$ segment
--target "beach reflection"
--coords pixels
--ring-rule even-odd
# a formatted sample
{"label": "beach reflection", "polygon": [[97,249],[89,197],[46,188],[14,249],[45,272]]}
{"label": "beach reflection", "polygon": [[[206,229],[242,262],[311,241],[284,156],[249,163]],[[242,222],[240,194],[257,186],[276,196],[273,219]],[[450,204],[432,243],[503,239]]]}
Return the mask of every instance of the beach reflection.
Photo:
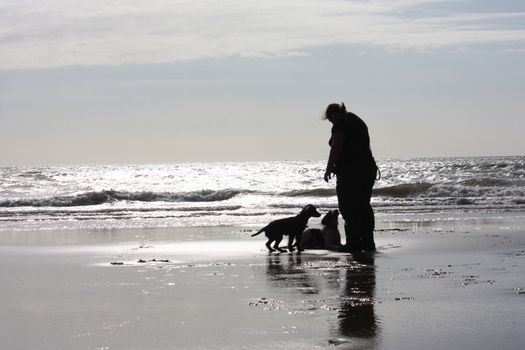
{"label": "beach reflection", "polygon": [[285,288],[289,289],[292,288],[294,292],[299,292],[303,294],[318,294],[320,290],[319,280],[318,282],[315,277],[307,273],[303,267],[303,259],[301,255],[291,254],[282,255],[284,254],[269,254],[268,258],[267,271],[269,281],[271,281],[273,286]]}
{"label": "beach reflection", "polygon": [[375,312],[375,292],[376,284],[374,254],[347,255],[335,256],[283,254],[269,254],[267,260],[267,279],[270,287],[279,289],[279,293],[288,292],[292,298],[302,295],[302,303],[308,307],[308,311],[320,314],[327,313],[330,328],[329,332],[333,338],[328,340],[329,343],[351,348],[374,348],[377,343],[380,330]]}
{"label": "beach reflection", "polygon": [[378,331],[374,305],[375,291],[375,268],[373,255],[361,255],[354,257],[346,257],[350,265],[353,261],[355,268],[349,268],[341,270],[342,275],[341,304],[338,316],[339,331],[341,335],[349,337],[357,337],[364,338],[375,337]]}

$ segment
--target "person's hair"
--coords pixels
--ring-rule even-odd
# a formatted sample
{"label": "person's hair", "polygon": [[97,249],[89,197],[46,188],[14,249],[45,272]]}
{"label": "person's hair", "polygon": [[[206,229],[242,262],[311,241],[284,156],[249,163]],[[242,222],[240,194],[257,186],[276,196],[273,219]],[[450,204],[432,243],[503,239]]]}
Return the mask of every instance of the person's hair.
{"label": "person's hair", "polygon": [[329,117],[344,114],[347,112],[346,107],[342,101],[339,105],[339,103],[333,103],[329,105],[328,106],[323,116],[323,119],[328,119]]}

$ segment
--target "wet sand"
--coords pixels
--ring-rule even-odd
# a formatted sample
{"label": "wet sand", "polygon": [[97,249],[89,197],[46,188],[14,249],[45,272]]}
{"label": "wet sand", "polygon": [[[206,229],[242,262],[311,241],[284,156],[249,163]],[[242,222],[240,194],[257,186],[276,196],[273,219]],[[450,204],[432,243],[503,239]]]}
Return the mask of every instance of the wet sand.
{"label": "wet sand", "polygon": [[250,238],[251,229],[235,227],[51,232],[0,232],[0,265],[2,280],[0,292],[0,349],[352,349],[522,349],[525,342],[525,232],[522,222],[499,219],[488,222],[422,225],[384,224],[376,234],[378,253],[353,255],[318,250],[297,254],[268,254],[264,249],[264,237]]}

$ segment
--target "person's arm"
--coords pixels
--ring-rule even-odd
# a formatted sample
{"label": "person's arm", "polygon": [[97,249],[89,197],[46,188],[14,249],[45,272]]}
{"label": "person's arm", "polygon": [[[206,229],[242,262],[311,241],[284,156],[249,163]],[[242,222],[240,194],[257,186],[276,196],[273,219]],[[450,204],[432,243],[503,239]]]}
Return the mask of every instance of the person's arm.
{"label": "person's arm", "polygon": [[332,136],[332,143],[328,159],[324,176],[324,180],[327,182],[331,179],[331,175],[334,171],[335,163],[341,153],[343,146],[345,135],[342,131],[336,131]]}

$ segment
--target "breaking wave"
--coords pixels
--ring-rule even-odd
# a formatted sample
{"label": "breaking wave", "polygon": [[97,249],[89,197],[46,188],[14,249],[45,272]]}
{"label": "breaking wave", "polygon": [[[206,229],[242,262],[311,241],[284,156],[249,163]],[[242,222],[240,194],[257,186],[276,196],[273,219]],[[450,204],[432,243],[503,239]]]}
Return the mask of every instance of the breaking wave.
{"label": "breaking wave", "polygon": [[17,199],[0,201],[0,207],[64,207],[85,206],[98,205],[111,202],[122,201],[156,202],[160,201],[165,202],[216,202],[230,199],[246,191],[234,190],[220,190],[216,191],[210,190],[177,193],[167,192],[151,192],[149,191],[135,192],[108,190],[103,191],[87,192],[69,196],[58,196],[46,198]]}
{"label": "breaking wave", "polygon": [[[490,178],[480,178],[478,179],[470,179],[456,182],[438,183],[419,182],[413,183],[408,183],[376,188],[373,189],[373,196],[377,197],[392,198],[427,198],[450,197],[456,198],[475,197],[521,197],[525,196],[522,181],[517,180]],[[279,193],[280,196],[287,197],[316,197],[320,198],[337,196],[335,188],[316,188],[314,189],[305,189],[295,190]],[[467,202],[464,198],[462,201]]]}
{"label": "breaking wave", "polygon": [[287,197],[329,197],[337,195],[335,189],[317,188],[314,189],[306,190],[296,190],[280,193],[280,195]]}
{"label": "breaking wave", "polygon": [[398,197],[405,198],[411,196],[415,196],[423,193],[433,186],[432,184],[423,182],[421,183],[413,183],[405,184],[373,189],[373,195],[377,196],[394,197]]}

